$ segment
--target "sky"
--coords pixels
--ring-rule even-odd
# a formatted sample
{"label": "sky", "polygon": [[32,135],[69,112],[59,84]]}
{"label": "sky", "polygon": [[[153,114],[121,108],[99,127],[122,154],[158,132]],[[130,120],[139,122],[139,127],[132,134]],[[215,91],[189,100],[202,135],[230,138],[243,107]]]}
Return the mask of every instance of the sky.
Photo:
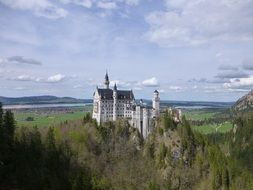
{"label": "sky", "polygon": [[253,0],[0,0],[0,96],[17,97],[23,96],[42,95],[68,96],[79,98],[91,98],[97,85],[103,87],[105,72],[108,71],[111,87],[116,83],[119,89],[133,89],[136,98],[144,98],[151,99],[156,88],[160,93],[161,99],[166,100],[211,101],[235,101],[253,88]]}

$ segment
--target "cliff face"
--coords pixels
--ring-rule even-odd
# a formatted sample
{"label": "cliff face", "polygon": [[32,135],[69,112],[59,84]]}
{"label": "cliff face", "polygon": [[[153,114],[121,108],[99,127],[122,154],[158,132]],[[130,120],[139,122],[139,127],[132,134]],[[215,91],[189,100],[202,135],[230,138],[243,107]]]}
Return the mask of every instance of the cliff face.
{"label": "cliff face", "polygon": [[233,110],[237,112],[241,112],[253,110],[253,90],[251,91],[247,94],[238,100],[233,107]]}

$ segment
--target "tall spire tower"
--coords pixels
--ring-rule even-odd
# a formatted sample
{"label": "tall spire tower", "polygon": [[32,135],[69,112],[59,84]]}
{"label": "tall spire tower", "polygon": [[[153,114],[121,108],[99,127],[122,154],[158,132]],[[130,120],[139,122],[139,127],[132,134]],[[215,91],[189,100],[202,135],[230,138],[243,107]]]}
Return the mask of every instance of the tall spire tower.
{"label": "tall spire tower", "polygon": [[106,70],[105,80],[104,84],[105,84],[106,89],[109,89],[110,80],[109,82],[108,72]]}

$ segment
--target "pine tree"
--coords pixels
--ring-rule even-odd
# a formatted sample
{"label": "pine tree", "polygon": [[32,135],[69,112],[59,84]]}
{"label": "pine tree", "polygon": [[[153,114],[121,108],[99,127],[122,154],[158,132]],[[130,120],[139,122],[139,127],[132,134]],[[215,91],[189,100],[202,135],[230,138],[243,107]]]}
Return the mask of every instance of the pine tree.
{"label": "pine tree", "polygon": [[55,128],[51,127],[48,129],[46,141],[46,146],[49,151],[54,151],[56,150],[55,139],[54,133],[54,129]]}
{"label": "pine tree", "polygon": [[2,127],[3,133],[3,142],[7,144],[6,145],[10,147],[11,146],[13,145],[14,141],[15,124],[15,121],[13,113],[9,110],[7,110],[5,114],[4,114]]}
{"label": "pine tree", "polygon": [[229,172],[227,168],[226,168],[223,175],[223,180],[224,188],[225,190],[229,190],[230,182],[229,176]]}
{"label": "pine tree", "polygon": [[[2,114],[2,108],[1,111],[2,116],[3,114],[2,124],[0,134],[1,139],[0,140],[0,184],[5,184],[7,185],[11,184],[11,179],[10,181],[13,172],[15,168],[13,167],[14,151],[14,138],[15,124],[14,117],[11,111],[6,111],[6,113]],[[1,186],[5,187],[5,185]]]}
{"label": "pine tree", "polygon": [[3,121],[3,114],[2,103],[0,101],[0,129],[2,127]]}

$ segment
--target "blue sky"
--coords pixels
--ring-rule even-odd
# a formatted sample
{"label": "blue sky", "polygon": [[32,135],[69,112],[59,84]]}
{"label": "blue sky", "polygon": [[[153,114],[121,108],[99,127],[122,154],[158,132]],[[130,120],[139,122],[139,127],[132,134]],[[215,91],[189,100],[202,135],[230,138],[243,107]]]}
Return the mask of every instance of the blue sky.
{"label": "blue sky", "polygon": [[136,98],[151,98],[154,89],[159,89],[162,99],[171,100],[179,100],[234,101],[253,88],[253,0],[113,0],[0,0],[0,96],[19,96],[42,95],[70,96],[80,98],[91,98],[96,85],[102,86],[106,69],[108,70],[112,86],[116,82],[121,89],[133,89]]}

